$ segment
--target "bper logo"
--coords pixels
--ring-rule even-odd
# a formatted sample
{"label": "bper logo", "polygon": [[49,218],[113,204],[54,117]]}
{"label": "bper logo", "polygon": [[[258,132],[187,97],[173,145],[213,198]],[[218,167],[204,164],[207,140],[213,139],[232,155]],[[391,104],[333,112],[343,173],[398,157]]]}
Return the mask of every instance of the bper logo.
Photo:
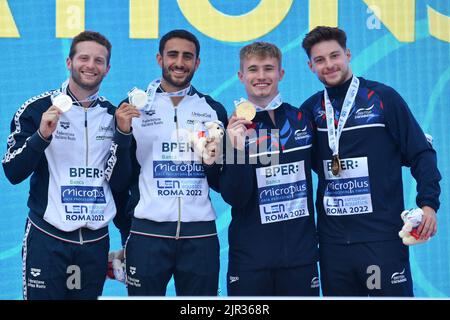
{"label": "bper logo", "polygon": [[298,165],[296,164],[289,164],[287,165],[283,165],[265,168],[265,176],[266,178],[271,177],[275,177],[281,175],[283,176],[297,173],[299,169]]}

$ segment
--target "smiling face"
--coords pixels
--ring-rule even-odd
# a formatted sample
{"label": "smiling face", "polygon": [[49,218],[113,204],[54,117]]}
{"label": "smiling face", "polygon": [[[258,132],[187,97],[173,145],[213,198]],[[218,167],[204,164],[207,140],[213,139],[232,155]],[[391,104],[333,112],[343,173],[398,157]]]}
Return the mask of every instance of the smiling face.
{"label": "smiling face", "polygon": [[323,84],[328,87],[333,87],[343,83],[352,77],[352,73],[350,65],[351,54],[349,50],[342,48],[336,40],[328,40],[319,42],[312,46],[309,59],[308,64],[312,72],[314,72]]}
{"label": "smiling face", "polygon": [[77,43],[75,53],[72,58],[67,58],[67,67],[71,74],[70,79],[72,84],[83,90],[90,92],[97,91],[103,78],[106,76],[110,68],[107,61],[108,57],[108,52],[107,48],[94,41],[84,41]]}
{"label": "smiling face", "polygon": [[241,82],[245,85],[245,89],[249,100],[254,103],[264,108],[278,93],[278,84],[282,79],[284,75],[284,71],[280,66],[278,59],[274,57],[262,57],[255,55],[244,58],[241,62],[241,69],[238,73],[238,76]]}
{"label": "smiling face", "polygon": [[157,54],[157,61],[162,69],[162,85],[164,89],[169,92],[177,91],[188,87],[199,65],[200,60],[196,55],[196,47],[193,42],[179,38],[172,38],[165,43],[163,54]]}

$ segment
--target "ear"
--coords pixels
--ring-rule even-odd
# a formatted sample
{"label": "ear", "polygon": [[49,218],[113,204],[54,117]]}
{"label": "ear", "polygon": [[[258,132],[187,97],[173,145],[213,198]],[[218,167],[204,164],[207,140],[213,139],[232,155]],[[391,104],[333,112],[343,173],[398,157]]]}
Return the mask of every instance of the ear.
{"label": "ear", "polygon": [[244,81],[243,80],[243,76],[244,76],[242,72],[240,71],[238,71],[238,76],[239,80],[243,83]]}
{"label": "ear", "polygon": [[195,65],[195,70],[197,70],[200,64],[200,59],[199,56],[196,60]]}
{"label": "ear", "polygon": [[67,57],[66,62],[66,66],[68,68],[66,69],[70,71],[72,63],[72,61],[70,57]]}
{"label": "ear", "polygon": [[157,53],[156,58],[158,64],[162,69],[163,59],[163,58],[160,53]]}
{"label": "ear", "polygon": [[313,64],[310,59],[309,61],[308,59],[308,66],[311,71],[311,72],[315,73],[315,69]]}
{"label": "ear", "polygon": [[108,65],[106,69],[105,73],[104,77],[105,76],[109,73],[110,67],[110,65]]}
{"label": "ear", "polygon": [[348,61],[350,61],[352,56],[351,53],[350,49],[347,48],[345,53],[348,59]]}
{"label": "ear", "polygon": [[282,67],[280,71],[280,76],[279,80],[280,82],[283,78],[285,73],[285,71]]}

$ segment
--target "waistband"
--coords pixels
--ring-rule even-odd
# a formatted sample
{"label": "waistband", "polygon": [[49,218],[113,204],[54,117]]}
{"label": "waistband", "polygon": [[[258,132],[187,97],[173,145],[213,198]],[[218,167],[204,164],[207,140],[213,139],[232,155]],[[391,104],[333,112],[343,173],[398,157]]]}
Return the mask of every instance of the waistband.
{"label": "waistband", "polygon": [[133,217],[132,221],[131,232],[137,234],[166,238],[197,238],[213,236],[217,235],[216,225],[214,220],[210,221],[186,222],[180,222],[179,236],[177,237],[177,232],[178,222],[158,222],[145,219],[140,219]]}
{"label": "waistband", "polygon": [[73,231],[68,232],[60,230],[55,227],[47,222],[40,216],[34,212],[30,210],[28,218],[33,225],[35,227],[41,231],[51,236],[60,240],[72,243],[81,244],[99,241],[107,236],[108,236],[108,227],[106,226],[98,230],[94,230],[83,227]]}

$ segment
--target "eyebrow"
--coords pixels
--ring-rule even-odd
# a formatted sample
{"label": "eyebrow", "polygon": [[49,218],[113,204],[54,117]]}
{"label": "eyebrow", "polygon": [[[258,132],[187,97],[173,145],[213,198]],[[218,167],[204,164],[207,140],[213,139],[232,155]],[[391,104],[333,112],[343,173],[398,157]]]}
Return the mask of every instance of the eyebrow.
{"label": "eyebrow", "polygon": [[195,54],[189,51],[185,51],[181,52],[176,50],[171,50],[166,52],[168,53],[166,54],[178,54],[180,53],[184,55],[188,55],[195,56]]}
{"label": "eyebrow", "polygon": [[[275,68],[275,65],[271,64],[264,64],[266,65],[261,66],[265,68],[270,67]],[[257,65],[251,65],[247,67],[247,69],[256,68],[259,66]]]}
{"label": "eyebrow", "polygon": [[[324,56],[327,56],[325,55],[318,55],[320,56],[313,57],[312,61],[313,60],[314,61],[320,58],[324,58]],[[332,55],[338,53],[339,55],[340,51],[338,50],[334,50],[336,51],[333,51],[330,53],[328,55]]]}

